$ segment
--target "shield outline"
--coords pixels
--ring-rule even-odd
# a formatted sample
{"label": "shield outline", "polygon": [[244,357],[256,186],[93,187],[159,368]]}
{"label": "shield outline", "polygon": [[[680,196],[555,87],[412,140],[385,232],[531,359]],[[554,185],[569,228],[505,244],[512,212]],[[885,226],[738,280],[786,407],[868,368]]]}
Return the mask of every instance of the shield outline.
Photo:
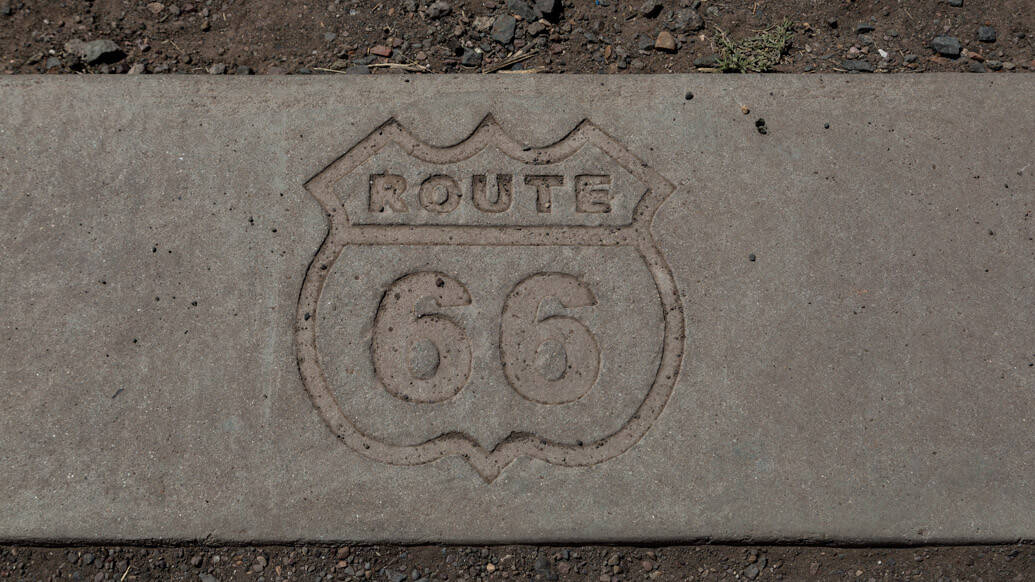
{"label": "shield outline", "polygon": [[[661,413],[671,395],[682,363],[685,335],[683,308],[673,275],[654,240],[650,229],[657,209],[675,191],[675,186],[586,118],[555,144],[532,149],[511,138],[489,113],[466,139],[449,146],[433,146],[417,138],[392,117],[307,181],[303,187],[320,203],[329,221],[329,231],[307,269],[298,300],[295,330],[296,358],[304,386],[318,412],[334,434],[350,448],[368,458],[394,465],[419,465],[454,455],[466,459],[486,482],[493,482],[506,466],[521,456],[569,467],[594,465],[622,454],[641,439]],[[414,445],[391,445],[362,433],[349,420],[337,402],[320,365],[316,336],[317,311],[323,286],[332,267],[348,245],[539,246],[632,246],[638,251],[653,276],[664,313],[663,347],[658,370],[644,399],[622,428],[594,442],[574,444],[551,441],[527,432],[513,432],[489,451],[463,432],[449,432]],[[528,226],[351,225],[343,204],[332,190],[333,185],[392,142],[420,161],[436,164],[457,163],[493,146],[509,157],[529,166],[551,165],[572,156],[588,143],[595,146],[649,188],[634,208],[630,224],[618,226]],[[395,239],[401,228],[408,234],[406,242]]]}

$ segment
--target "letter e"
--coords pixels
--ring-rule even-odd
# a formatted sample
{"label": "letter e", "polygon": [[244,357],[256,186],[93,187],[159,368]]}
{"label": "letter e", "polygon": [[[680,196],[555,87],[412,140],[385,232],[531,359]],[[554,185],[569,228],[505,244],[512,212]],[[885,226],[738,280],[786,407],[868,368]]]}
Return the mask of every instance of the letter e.
{"label": "letter e", "polygon": [[577,175],[575,179],[575,198],[576,212],[583,213],[611,213],[611,203],[613,196],[610,187],[612,181],[609,175]]}

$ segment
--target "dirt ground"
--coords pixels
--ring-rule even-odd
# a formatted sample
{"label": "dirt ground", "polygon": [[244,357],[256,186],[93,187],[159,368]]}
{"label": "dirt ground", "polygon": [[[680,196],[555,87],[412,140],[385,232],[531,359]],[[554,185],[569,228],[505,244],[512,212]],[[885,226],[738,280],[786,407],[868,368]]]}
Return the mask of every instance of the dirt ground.
{"label": "dirt ground", "polygon": [[538,581],[581,580],[594,582],[759,580],[946,581],[952,580],[1017,581],[1035,580],[1035,545],[894,548],[869,548],[718,546],[643,547],[429,546],[158,547],[83,547],[61,548],[0,546],[0,580],[79,580],[88,581],[173,580],[274,582],[292,580],[368,580],[402,582],[534,580]]}
{"label": "dirt ground", "polygon": [[90,0],[0,0],[0,73],[171,73],[260,74],[444,72],[528,72],[609,73],[714,72],[722,69],[721,37],[740,41],[765,28],[790,22],[790,36],[771,69],[780,72],[912,72],[931,71],[1014,72],[1035,70],[1032,35],[1035,24],[1035,0],[447,0]]}

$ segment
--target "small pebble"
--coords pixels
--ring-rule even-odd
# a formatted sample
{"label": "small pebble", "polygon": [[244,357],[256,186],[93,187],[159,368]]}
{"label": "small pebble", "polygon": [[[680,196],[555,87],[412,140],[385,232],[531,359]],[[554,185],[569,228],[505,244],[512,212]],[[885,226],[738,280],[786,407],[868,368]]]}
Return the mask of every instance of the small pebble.
{"label": "small pebble", "polygon": [[449,3],[442,0],[438,0],[430,5],[425,11],[425,15],[429,18],[433,19],[437,19],[447,15],[451,12],[451,7]]}
{"label": "small pebble", "polygon": [[494,21],[491,28],[490,33],[491,38],[497,42],[506,45],[513,41],[515,34],[517,21],[514,17],[508,14],[504,14],[497,17]]}
{"label": "small pebble", "polygon": [[640,15],[644,17],[651,18],[658,15],[663,8],[663,4],[658,0],[647,0],[640,6],[639,11]]}
{"label": "small pebble", "polygon": [[658,35],[654,43],[654,49],[665,52],[676,52],[677,48],[676,42],[672,34],[667,31],[661,31]]}
{"label": "small pebble", "polygon": [[931,48],[939,55],[952,58],[956,58],[960,56],[962,48],[960,42],[956,37],[944,35],[940,35],[933,38],[930,44]]}

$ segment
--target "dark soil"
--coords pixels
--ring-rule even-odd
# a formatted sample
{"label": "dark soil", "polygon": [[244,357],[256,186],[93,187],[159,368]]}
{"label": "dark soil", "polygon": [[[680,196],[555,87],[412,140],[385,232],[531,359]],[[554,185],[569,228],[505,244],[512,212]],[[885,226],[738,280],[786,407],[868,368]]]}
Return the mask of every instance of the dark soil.
{"label": "dark soil", "polygon": [[590,582],[733,580],[850,580],[867,582],[893,580],[937,581],[948,580],[1022,581],[1035,580],[1035,546],[1029,545],[898,548],[762,547],[755,546],[577,547],[495,546],[483,547],[391,546],[199,547],[0,547],[0,579],[25,580],[178,580],[271,582],[285,580],[370,580],[392,582],[539,580],[585,580]]}
{"label": "dark soil", "polygon": [[[508,71],[608,73],[716,71],[718,28],[737,41],[789,19],[793,24],[791,42],[774,70],[782,72],[883,71],[938,71],[1013,72],[1035,70],[1032,36],[1035,19],[1033,0],[756,0],[628,0],[189,0],[0,0],[0,71],[10,73],[164,73],[295,74],[336,72],[477,72],[495,69],[510,55],[528,58],[504,68]],[[76,47],[76,41],[111,40],[115,49],[86,58]],[[939,56],[931,46],[936,36],[954,37],[960,45],[959,56]]]}

